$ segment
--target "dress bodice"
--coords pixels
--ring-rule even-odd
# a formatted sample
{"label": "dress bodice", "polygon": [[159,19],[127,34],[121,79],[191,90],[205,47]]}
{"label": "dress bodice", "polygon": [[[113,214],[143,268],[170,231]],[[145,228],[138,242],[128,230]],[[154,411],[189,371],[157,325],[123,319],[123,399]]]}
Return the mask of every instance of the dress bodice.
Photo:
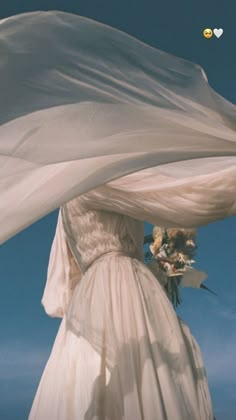
{"label": "dress bodice", "polygon": [[72,252],[82,271],[84,273],[88,267],[101,256],[110,252],[115,251],[122,252],[143,262],[143,249],[144,223],[128,216],[114,212],[92,209],[89,203],[86,199],[86,194],[69,202],[62,207],[63,224],[67,239]]}

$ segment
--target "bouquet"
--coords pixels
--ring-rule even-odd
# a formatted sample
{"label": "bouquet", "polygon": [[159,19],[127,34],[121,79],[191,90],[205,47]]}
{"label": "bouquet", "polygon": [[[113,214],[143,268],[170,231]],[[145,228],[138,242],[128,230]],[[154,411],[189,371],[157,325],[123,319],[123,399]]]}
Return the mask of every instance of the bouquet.
{"label": "bouquet", "polygon": [[[181,303],[181,298],[179,290],[180,283],[186,271],[190,269],[195,262],[194,258],[197,249],[196,240],[196,229],[168,228],[161,228],[156,226],[153,230],[153,234],[145,237],[145,243],[150,243],[149,250],[145,255],[145,262],[149,262],[153,260],[157,263],[159,267],[165,274],[167,278],[167,281],[164,287],[175,308]],[[208,290],[211,292],[207,287],[201,284],[200,287]]]}

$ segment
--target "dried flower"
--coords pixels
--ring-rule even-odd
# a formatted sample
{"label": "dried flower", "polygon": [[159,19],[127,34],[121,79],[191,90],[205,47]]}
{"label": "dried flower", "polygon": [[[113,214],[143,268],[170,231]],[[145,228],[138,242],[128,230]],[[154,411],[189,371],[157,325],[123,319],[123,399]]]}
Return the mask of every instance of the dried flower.
{"label": "dried flower", "polygon": [[178,289],[178,286],[187,266],[191,266],[192,262],[196,262],[191,258],[195,255],[196,247],[195,239],[196,237],[196,229],[190,229],[172,228],[162,229],[156,226],[155,226],[152,234],[154,241],[150,246],[150,250],[162,271],[166,273],[168,279],[166,289],[169,296],[175,306],[180,303],[180,297]]}

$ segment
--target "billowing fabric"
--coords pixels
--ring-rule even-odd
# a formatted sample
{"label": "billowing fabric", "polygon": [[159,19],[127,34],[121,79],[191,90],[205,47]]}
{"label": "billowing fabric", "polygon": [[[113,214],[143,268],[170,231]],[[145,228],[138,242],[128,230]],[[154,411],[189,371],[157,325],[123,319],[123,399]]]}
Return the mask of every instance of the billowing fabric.
{"label": "billowing fabric", "polygon": [[[0,244],[25,227],[77,196],[117,179],[114,188],[122,188],[126,195],[144,193],[147,199],[147,210],[138,216],[158,225],[198,226],[235,213],[236,146],[235,139],[235,107],[212,90],[203,71],[199,66],[157,50],[117,30],[80,16],[59,12],[34,12],[0,20],[0,115]],[[147,171],[138,175],[138,183],[131,178],[120,184],[118,179],[141,170]],[[124,212],[122,199],[119,211]]]}
{"label": "billowing fabric", "polygon": [[[40,382],[29,417],[30,420],[43,420],[47,419],[64,420],[109,420],[213,420],[212,408],[206,373],[200,350],[185,323],[178,318],[160,283],[142,261],[143,222],[131,217],[108,211],[102,206],[101,210],[94,210],[90,192],[90,198],[86,195],[73,200],[62,207],[59,222],[62,218],[66,240],[76,261],[81,264],[82,277],[75,287],[73,295],[66,310],[48,362]],[[56,235],[61,235],[61,225],[58,223]],[[72,261],[65,258],[63,263],[67,265]],[[46,309],[50,312],[50,305]]]}

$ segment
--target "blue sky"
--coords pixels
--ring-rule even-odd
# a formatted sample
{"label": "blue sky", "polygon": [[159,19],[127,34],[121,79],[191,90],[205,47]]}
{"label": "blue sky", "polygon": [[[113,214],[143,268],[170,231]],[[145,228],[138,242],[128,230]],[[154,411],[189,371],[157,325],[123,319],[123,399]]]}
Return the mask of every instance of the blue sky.
{"label": "blue sky", "polygon": [[[40,378],[49,355],[61,320],[47,318],[40,303],[45,283],[49,252],[55,229],[57,212],[53,212],[0,247],[0,282],[1,286],[0,303],[0,420],[26,420]],[[64,10],[93,18],[129,33],[158,48],[193,61],[203,66],[208,76],[209,82],[217,91],[236,104],[235,74],[236,70],[234,22],[236,10],[226,10],[223,4],[212,4],[199,1],[195,7],[186,2],[171,7],[167,2],[159,8],[156,1],[128,1],[102,0],[98,2],[90,0],[54,0],[42,1],[10,0],[0,7],[0,17],[4,17],[32,10]],[[236,402],[236,363],[235,359],[236,337],[235,325],[236,319],[236,277],[235,273],[236,249],[235,245],[236,233],[236,216],[199,229],[197,267],[208,272],[207,285],[218,293],[218,298],[204,291],[188,289],[183,291],[183,303],[178,313],[190,326],[202,349],[207,371],[217,420],[235,420]],[[220,39],[205,40],[200,32],[206,27],[223,27],[224,33]],[[150,226],[146,225],[146,232],[150,232]]]}

